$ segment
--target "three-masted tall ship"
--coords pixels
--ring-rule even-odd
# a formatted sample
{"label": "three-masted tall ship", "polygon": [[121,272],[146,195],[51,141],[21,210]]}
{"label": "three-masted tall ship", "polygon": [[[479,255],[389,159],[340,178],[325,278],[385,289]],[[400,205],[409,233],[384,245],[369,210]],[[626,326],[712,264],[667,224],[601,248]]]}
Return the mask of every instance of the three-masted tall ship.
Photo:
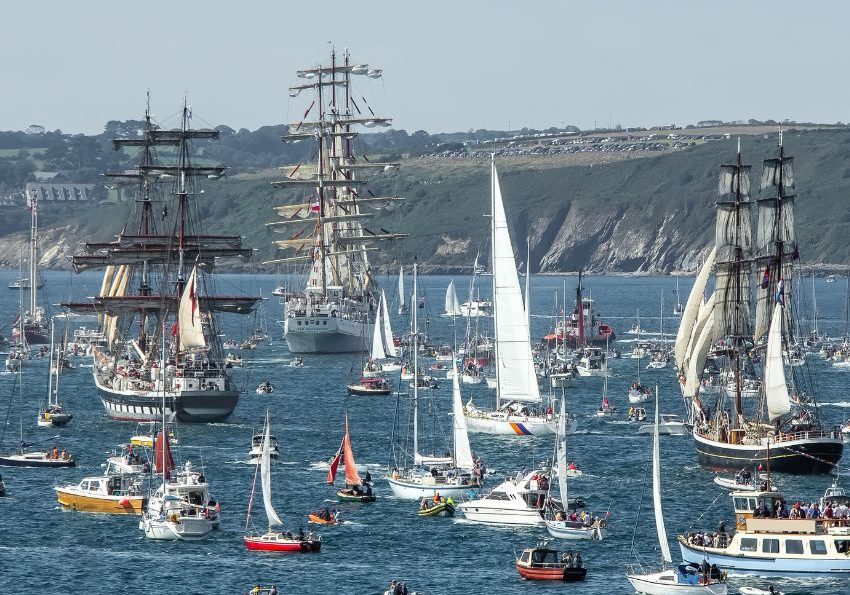
{"label": "three-masted tall ship", "polygon": [[[795,186],[792,157],[785,155],[781,134],[777,157],[764,160],[759,198],[754,202],[750,200],[750,166],[742,163],[739,145],[736,163],[721,166],[714,249],[699,274],[684,311],[676,346],[676,359],[685,397],[692,405],[695,444],[701,466],[735,470],[769,464],[772,470],[793,473],[827,473],[838,463],[844,450],[839,432],[825,429],[820,421],[811,370],[791,365],[786,354],[795,339],[791,294],[792,270],[799,257],[794,221]],[[705,301],[703,297],[712,268],[716,274],[714,292]],[[755,318],[752,317],[750,276],[755,275]],[[710,355],[715,363],[714,373],[705,374],[705,366]],[[754,205],[757,219],[753,227],[750,217]]]}
{"label": "three-masted tall ship", "polygon": [[390,127],[391,119],[376,116],[363,98],[356,101],[352,89],[352,79],[359,76],[379,78],[383,72],[363,64],[352,64],[347,50],[340,60],[332,51],[330,64],[298,71],[297,76],[308,82],[289,88],[292,97],[309,90],[314,96],[301,121],[290,125],[283,141],[313,140],[317,143],[315,163],[280,168],[285,178],[272,183],[277,187],[301,190],[300,202],[277,207],[278,221],[267,224],[270,229],[289,236],[274,243],[278,249],[294,250],[294,254],[271,262],[280,263],[302,263],[310,267],[305,292],[287,300],[284,325],[286,342],[292,353],[331,353],[364,351],[373,332],[378,301],[367,252],[376,250],[381,242],[399,238],[403,235],[381,229],[375,232],[366,225],[373,214],[368,207],[381,207],[400,198],[375,195],[366,189],[367,181],[361,177],[364,173],[395,170],[399,164],[371,161],[354,147],[358,127]]}
{"label": "three-masted tall ship", "polygon": [[[104,274],[99,294],[82,302],[65,304],[73,311],[98,314],[106,343],[94,350],[93,377],[107,415],[120,420],[145,421],[162,419],[164,415],[185,422],[209,422],[225,419],[235,408],[240,397],[223,354],[216,316],[223,312],[245,314],[253,311],[258,297],[215,295],[211,274],[218,257],[250,258],[252,251],[242,246],[241,236],[209,235],[201,233],[192,215],[195,201],[203,195],[197,185],[198,178],[220,178],[227,168],[219,165],[193,165],[191,155],[194,142],[219,139],[218,129],[191,129],[192,110],[184,104],[179,129],[163,129],[154,124],[148,109],[141,137],[114,139],[114,149],[137,148],[140,159],[138,168],[106,175],[137,187],[131,215],[113,242],[83,242],[83,251],[73,256],[75,272],[103,268]],[[164,361],[165,373],[160,370],[160,361]]]}

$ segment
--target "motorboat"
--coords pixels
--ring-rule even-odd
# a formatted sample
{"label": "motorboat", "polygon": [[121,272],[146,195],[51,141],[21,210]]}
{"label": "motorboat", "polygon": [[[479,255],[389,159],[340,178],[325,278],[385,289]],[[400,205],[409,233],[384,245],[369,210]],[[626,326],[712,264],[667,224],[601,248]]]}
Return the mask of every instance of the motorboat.
{"label": "motorboat", "polygon": [[642,407],[630,407],[628,413],[628,421],[632,421],[643,422],[646,418],[646,410]]}
{"label": "motorboat", "polygon": [[143,454],[139,454],[138,450],[134,449],[132,442],[130,445],[121,445],[120,451],[114,452],[107,458],[105,475],[117,474],[140,475],[147,473],[151,470],[151,464]]}
{"label": "motorboat", "polygon": [[607,362],[604,350],[600,347],[585,347],[580,352],[580,357],[575,366],[579,376],[608,376],[608,371]]}
{"label": "motorboat", "polygon": [[543,512],[548,493],[551,470],[546,466],[525,474],[518,473],[516,477],[507,479],[487,494],[461,503],[457,507],[467,520],[477,523],[497,525],[522,526],[545,526]]}
{"label": "motorboat", "polygon": [[[660,414],[659,434],[666,435],[688,435],[688,429],[686,425],[679,416],[672,414]],[[638,430],[638,434],[652,434],[654,430],[653,424],[647,424],[641,426]]]}
{"label": "motorboat", "polygon": [[435,501],[423,498],[419,509],[417,513],[418,517],[433,517],[437,516],[452,517],[455,513],[455,505],[452,498],[444,498],[440,496],[439,501]]}
{"label": "motorboat", "polygon": [[[220,508],[210,496],[204,473],[194,469],[191,463],[187,461],[181,470],[165,472],[163,482],[149,498],[147,507],[140,522],[140,529],[144,531],[146,537],[157,540],[197,540],[206,538],[213,529],[220,524],[219,512]],[[163,469],[157,461],[157,469]],[[165,469],[171,466],[168,462]]]}
{"label": "motorboat", "polygon": [[382,377],[363,377],[356,383],[348,384],[346,387],[349,394],[361,396],[373,396],[388,395],[393,392],[388,380]]}
{"label": "motorboat", "polygon": [[515,560],[515,566],[521,577],[526,580],[550,580],[568,582],[583,581],[587,574],[587,569],[583,564],[581,554],[568,549],[562,553],[543,544],[533,548],[524,549]]}
{"label": "motorboat", "polygon": [[265,382],[260,384],[256,389],[256,394],[269,394],[273,393],[274,389],[273,385],[267,380]]}
{"label": "motorboat", "polygon": [[[252,437],[248,463],[254,465],[259,464],[261,459],[263,447],[263,434],[255,434]],[[273,434],[270,437],[269,455],[272,462],[277,461],[279,457],[279,449],[277,439]]]}
{"label": "motorboat", "polygon": [[141,515],[144,510],[147,500],[144,494],[141,477],[136,475],[111,474],[99,476],[85,477],[77,484],[72,484],[54,487],[59,504],[65,509],[77,511],[108,514]]}
{"label": "motorboat", "polygon": [[650,400],[652,396],[652,388],[638,383],[634,381],[628,391],[628,401],[632,404],[637,404],[644,403]]}
{"label": "motorboat", "polygon": [[225,358],[225,364],[232,366],[241,367],[243,364],[243,358],[241,354],[228,353]]}

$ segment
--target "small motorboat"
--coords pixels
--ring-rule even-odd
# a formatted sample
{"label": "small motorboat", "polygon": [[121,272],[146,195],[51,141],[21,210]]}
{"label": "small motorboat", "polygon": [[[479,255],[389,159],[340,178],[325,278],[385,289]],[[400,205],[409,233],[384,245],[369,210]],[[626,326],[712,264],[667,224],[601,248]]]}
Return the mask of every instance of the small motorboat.
{"label": "small motorboat", "polygon": [[[264,434],[260,433],[253,436],[251,446],[249,453],[249,459],[248,463],[252,465],[256,465],[260,463],[262,457]],[[270,462],[275,462],[279,457],[279,448],[276,436],[270,434],[269,438],[270,442],[269,447],[269,452]]]}
{"label": "small motorboat", "polygon": [[389,383],[385,378],[379,377],[372,377],[368,378],[364,377],[358,382],[347,385],[347,390],[349,394],[362,396],[381,395],[387,395],[391,394],[392,390]]}
{"label": "small motorboat", "polygon": [[73,415],[65,410],[60,404],[53,404],[41,410],[38,417],[37,424],[40,427],[58,427],[66,425],[73,417]]}
{"label": "small motorboat", "polygon": [[634,421],[641,422],[645,421],[646,417],[646,410],[642,407],[630,407],[628,414],[628,421]]}
{"label": "small motorboat", "polygon": [[417,592],[413,591],[409,591],[406,582],[399,581],[393,580],[390,585],[390,588],[384,591],[382,595],[417,595]]}
{"label": "small motorboat", "polygon": [[516,568],[522,578],[526,580],[551,580],[569,582],[581,581],[586,578],[587,570],[583,565],[580,552],[575,552],[568,550],[561,553],[544,545],[540,545],[536,547],[523,550],[515,562]]}
{"label": "small motorboat", "polygon": [[243,366],[243,359],[241,354],[227,353],[225,360],[225,364],[228,364],[232,366]]}
{"label": "small motorboat", "polygon": [[649,401],[652,397],[654,393],[650,387],[640,384],[637,382],[633,382],[628,392],[628,399],[630,403],[635,404],[643,403]]}
{"label": "small motorboat", "polygon": [[289,363],[290,368],[291,367],[301,367],[304,365],[303,358],[300,356],[295,356]]}
{"label": "small motorboat", "polygon": [[427,517],[444,516],[449,517],[454,516],[455,508],[453,499],[442,499],[438,502],[429,501],[429,499],[424,498],[417,513],[419,517]]}
{"label": "small motorboat", "polygon": [[60,453],[55,451],[37,452],[22,451],[18,454],[0,455],[0,466],[13,467],[48,468],[56,468],[75,467],[76,465],[74,456],[64,451]]}
{"label": "small motorboat", "polygon": [[258,386],[256,390],[256,394],[269,394],[273,393],[274,389],[273,385],[268,381],[268,380]]}
{"label": "small motorboat", "polygon": [[[688,435],[688,430],[684,422],[677,416],[673,414],[661,414],[658,431],[662,435]],[[647,424],[641,426],[638,430],[638,434],[652,434],[654,431],[654,424]]]}
{"label": "small motorboat", "polygon": [[[765,491],[769,488],[775,489],[776,485],[771,482],[767,485],[767,475],[761,473],[756,479],[749,470],[744,469],[731,478],[718,475],[713,479],[714,483],[725,489],[732,491]],[[761,485],[758,481],[761,480]]]}

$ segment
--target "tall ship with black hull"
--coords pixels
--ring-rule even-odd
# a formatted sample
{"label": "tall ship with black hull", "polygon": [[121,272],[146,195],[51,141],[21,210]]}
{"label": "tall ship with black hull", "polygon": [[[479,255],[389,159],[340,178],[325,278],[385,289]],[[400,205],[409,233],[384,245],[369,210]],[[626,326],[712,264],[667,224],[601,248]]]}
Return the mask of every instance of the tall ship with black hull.
{"label": "tall ship with black hull", "polygon": [[[65,305],[75,312],[98,313],[106,344],[94,350],[93,377],[105,410],[114,419],[137,421],[158,420],[164,416],[184,422],[211,422],[227,418],[238,404],[239,392],[231,376],[232,369],[225,364],[216,317],[223,312],[246,314],[252,312],[259,297],[215,295],[211,274],[217,258],[228,257],[251,258],[252,250],[243,247],[241,237],[199,234],[192,217],[195,201],[204,194],[196,186],[198,177],[218,178],[225,173],[226,167],[193,165],[190,156],[194,142],[219,139],[217,129],[190,129],[191,111],[184,103],[179,129],[160,129],[146,112],[144,129],[140,138],[125,138],[113,140],[114,149],[137,148],[141,163],[133,170],[106,174],[137,189],[133,210],[114,241],[82,243],[83,251],[72,258],[75,272],[103,268],[104,274],[99,295]],[[165,361],[165,374],[160,369],[160,362]],[[166,355],[161,354],[161,345],[165,345]]]}
{"label": "tall ship with black hull", "polygon": [[[735,470],[769,464],[774,471],[803,474],[829,473],[842,457],[843,445],[839,431],[826,430],[820,421],[811,369],[806,366],[790,366],[784,353],[793,342],[795,318],[792,314],[791,285],[793,268],[799,256],[794,223],[795,188],[792,157],[785,155],[780,133],[778,157],[764,160],[759,200],[750,201],[749,165],[743,165],[739,148],[736,163],[721,166],[717,212],[715,247],[697,278],[684,313],[676,345],[676,358],[684,395],[693,406],[693,434],[700,464],[710,468]],[[712,267],[715,272],[714,294],[702,299]],[[712,375],[703,374],[710,354],[720,370]],[[755,275],[755,319],[751,319],[751,275]],[[751,221],[751,207],[756,206],[755,235]]]}
{"label": "tall ship with black hull", "polygon": [[356,127],[390,127],[391,119],[376,117],[364,99],[354,100],[351,80],[356,77],[379,78],[382,72],[365,64],[353,65],[346,50],[341,61],[332,51],[330,65],[298,71],[297,76],[307,82],[290,88],[290,95],[294,97],[305,91],[313,92],[314,98],[300,122],[290,125],[284,141],[314,140],[317,144],[315,163],[280,168],[285,178],[274,182],[275,186],[300,191],[300,201],[275,208],[280,220],[267,224],[268,228],[288,237],[274,242],[277,248],[295,251],[274,263],[302,263],[308,268],[307,283],[303,292],[287,300],[284,326],[287,345],[292,353],[335,353],[364,351],[373,332],[378,301],[367,252],[376,250],[381,242],[403,237],[383,229],[375,231],[366,226],[374,208],[381,208],[401,198],[375,195],[366,188],[367,180],[360,178],[365,172],[394,172],[399,164],[371,162],[361,150],[355,151]]}

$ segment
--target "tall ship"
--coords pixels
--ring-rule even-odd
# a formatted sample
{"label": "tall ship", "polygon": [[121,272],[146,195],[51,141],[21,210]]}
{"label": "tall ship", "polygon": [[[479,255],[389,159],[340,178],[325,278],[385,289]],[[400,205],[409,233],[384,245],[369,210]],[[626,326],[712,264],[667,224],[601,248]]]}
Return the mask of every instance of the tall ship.
{"label": "tall ship", "polygon": [[366,225],[374,213],[369,207],[382,207],[401,198],[375,195],[366,188],[367,181],[360,176],[370,172],[394,171],[400,164],[371,161],[359,148],[356,152],[357,127],[389,127],[392,119],[375,116],[365,99],[355,100],[351,80],[357,77],[380,78],[383,72],[364,64],[352,64],[347,50],[341,59],[332,51],[329,65],[300,70],[297,75],[305,83],[289,88],[293,98],[306,90],[315,95],[301,121],[290,125],[282,140],[292,142],[311,139],[317,143],[315,163],[281,167],[284,178],[273,183],[276,187],[300,190],[301,202],[275,207],[280,219],[266,226],[288,237],[274,242],[278,249],[295,251],[274,263],[302,263],[308,270],[306,287],[303,292],[287,300],[284,326],[287,345],[292,353],[336,353],[365,351],[377,316],[378,296],[367,253],[378,249],[379,243],[403,236],[383,229],[374,231]]}
{"label": "tall ship", "polygon": [[[240,395],[224,357],[217,318],[220,313],[248,314],[260,298],[247,296],[222,296],[215,293],[212,273],[218,257],[250,258],[253,251],[242,246],[241,236],[203,235],[192,215],[203,193],[197,185],[200,178],[218,179],[227,169],[221,165],[194,165],[191,158],[194,143],[219,139],[218,129],[191,129],[192,112],[184,102],[179,129],[164,129],[153,122],[148,108],[141,137],[114,139],[113,148],[138,150],[140,161],[135,169],[106,174],[135,188],[136,193],[131,214],[114,241],[82,243],[82,251],[72,257],[75,272],[96,269],[104,270],[100,293],[83,301],[63,304],[76,313],[98,313],[105,342],[93,349],[93,377],[105,410],[113,419],[143,421],[167,418],[187,422],[211,422],[227,418],[236,406]],[[160,369],[160,360],[164,361],[164,373]]]}
{"label": "tall ship", "polygon": [[[739,145],[736,163],[721,165],[714,250],[703,265],[685,307],[675,349],[676,360],[684,396],[692,406],[693,435],[700,464],[708,468],[739,470],[769,463],[775,471],[794,473],[829,473],[844,453],[840,432],[824,428],[819,416],[812,370],[807,365],[791,366],[787,354],[795,339],[792,297],[792,273],[799,256],[794,221],[795,185],[792,157],[785,155],[781,133],[777,157],[764,160],[758,201],[750,201],[750,165],[743,165]],[[712,269],[715,277],[714,293],[703,298]],[[714,362],[710,370],[705,370],[709,356]],[[755,292],[751,291],[751,275],[756,279]],[[753,206],[756,214],[755,226],[750,220]],[[751,293],[755,293],[755,309],[751,308]]]}
{"label": "tall ship", "polygon": [[[31,224],[29,248],[29,277],[18,279],[16,283],[10,284],[10,289],[27,290],[29,294],[29,299],[25,309],[22,306],[22,314],[23,320],[17,319],[13,324],[12,338],[14,342],[24,345],[47,344],[50,340],[49,320],[43,307],[39,305],[38,296],[38,290],[44,286],[38,271],[39,252],[38,247],[38,196],[34,193],[27,196],[27,205],[31,215]],[[36,279],[36,283],[31,283],[30,279]]]}

